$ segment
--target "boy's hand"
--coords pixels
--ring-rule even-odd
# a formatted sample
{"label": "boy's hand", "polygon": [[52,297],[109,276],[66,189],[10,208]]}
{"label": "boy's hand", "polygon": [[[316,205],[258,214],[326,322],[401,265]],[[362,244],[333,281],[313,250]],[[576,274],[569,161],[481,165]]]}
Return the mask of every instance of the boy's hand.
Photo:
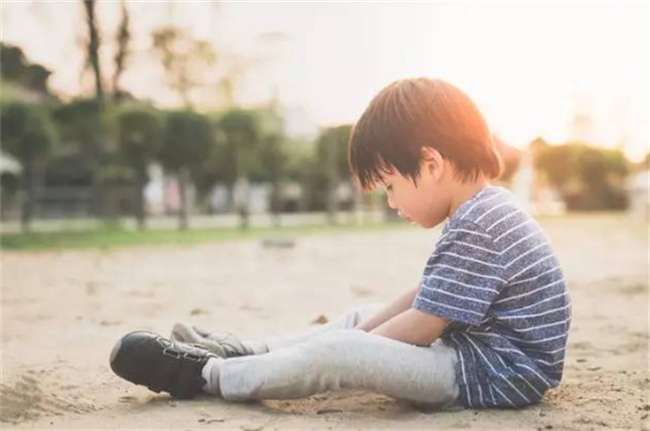
{"label": "boy's hand", "polygon": [[396,316],[411,308],[415,298],[421,287],[417,286],[416,287],[402,294],[387,305],[384,308],[368,319],[358,324],[354,329],[360,329],[364,331],[369,332]]}
{"label": "boy's hand", "polygon": [[395,316],[370,332],[371,333],[404,342],[410,344],[421,346],[429,346],[441,335],[444,329],[449,323],[448,319],[424,312],[412,308],[404,312]]}

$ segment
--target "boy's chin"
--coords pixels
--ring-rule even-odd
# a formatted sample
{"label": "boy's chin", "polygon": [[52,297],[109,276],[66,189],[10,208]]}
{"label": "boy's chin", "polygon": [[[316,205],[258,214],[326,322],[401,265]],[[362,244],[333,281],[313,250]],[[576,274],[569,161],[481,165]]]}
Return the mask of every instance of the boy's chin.
{"label": "boy's chin", "polygon": [[416,223],[421,227],[425,229],[430,229],[435,227],[442,223],[445,219],[440,220],[434,219],[436,220],[428,220]]}
{"label": "boy's chin", "polygon": [[432,225],[431,222],[429,222],[413,221],[415,220],[411,221],[410,222],[411,225],[415,225],[425,229],[429,229],[436,225]]}

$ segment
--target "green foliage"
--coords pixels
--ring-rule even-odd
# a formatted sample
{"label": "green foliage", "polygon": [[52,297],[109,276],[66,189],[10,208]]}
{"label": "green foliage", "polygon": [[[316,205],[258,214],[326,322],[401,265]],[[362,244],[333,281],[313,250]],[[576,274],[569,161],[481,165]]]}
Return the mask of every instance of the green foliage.
{"label": "green foliage", "polygon": [[310,169],[310,164],[314,157],[314,153],[315,143],[305,139],[288,139],[286,143],[285,143],[287,151],[286,153],[287,157],[285,170],[285,174],[288,180],[300,183],[304,182]]}
{"label": "green foliage", "polygon": [[42,107],[18,102],[13,102],[2,106],[1,120],[2,126],[2,137],[3,149],[17,160],[22,166],[21,180],[23,192],[23,198],[21,216],[22,227],[25,232],[29,231],[35,203],[34,191],[37,174],[40,170],[41,165],[56,139],[56,133],[48,114]]}
{"label": "green foliage", "polygon": [[1,77],[12,80],[18,80],[26,67],[24,54],[19,47],[11,46],[2,43],[0,46],[0,56],[1,60],[0,65]]}
{"label": "green foliage", "polygon": [[231,186],[237,179],[247,177],[251,171],[257,164],[255,151],[257,148],[261,134],[258,119],[253,112],[239,109],[235,109],[226,112],[219,118],[218,125],[220,140],[220,153],[223,157],[221,165],[223,168],[225,182]]}
{"label": "green foliage", "polygon": [[260,134],[260,128],[257,117],[254,112],[241,109],[234,109],[226,112],[220,117],[219,122],[220,130],[223,134],[226,141],[232,145],[248,149],[253,149]]}
{"label": "green foliage", "polygon": [[47,111],[41,106],[27,104],[22,102],[12,102],[2,105],[2,145],[4,150],[15,158],[23,165],[33,162],[46,156],[51,149],[57,138],[56,130]]}
{"label": "green foliage", "polygon": [[65,152],[55,150],[49,159],[45,168],[45,183],[54,186],[76,186],[83,187],[91,184],[95,169],[88,161],[84,154],[66,149]]}
{"label": "green foliage", "polygon": [[258,163],[254,170],[250,174],[250,180],[260,182],[270,182],[274,183],[281,180],[285,175],[288,160],[288,156],[286,152],[285,138],[280,134],[270,134],[262,137],[258,150],[256,159]]}
{"label": "green foliage", "polygon": [[228,162],[234,158],[228,154],[229,150],[220,136],[217,123],[211,119],[211,125],[214,137],[212,141],[212,145],[206,158],[198,167],[191,172],[192,178],[198,193],[199,199],[204,199],[217,183],[229,184],[230,178],[233,178],[235,174],[235,168],[233,164]]}
{"label": "green foliage", "polygon": [[146,171],[148,165],[157,157],[162,145],[163,131],[163,124],[161,115],[151,109],[139,107],[123,109],[117,116],[117,125],[118,147],[121,154],[126,158],[128,165],[137,171]]}
{"label": "green foliage", "polygon": [[208,118],[190,111],[175,111],[167,114],[163,144],[160,154],[160,160],[167,171],[176,174],[178,181],[180,194],[179,229],[184,230],[188,228],[187,205],[187,185],[193,173],[200,169],[202,165],[209,156],[214,144],[214,135],[211,124]]}
{"label": "green foliage", "polygon": [[338,183],[351,180],[351,174],[349,170],[347,149],[351,130],[350,124],[326,129],[318,136],[314,155],[305,165],[303,185],[306,193],[307,207],[311,210],[320,210],[326,207],[329,194],[333,192]]}
{"label": "green foliage", "polygon": [[136,214],[139,228],[144,230],[146,215],[144,189],[149,181],[147,169],[149,165],[158,156],[163,135],[163,125],[160,114],[150,109],[139,107],[133,107],[122,110],[117,116],[119,153],[126,161],[133,173],[138,191],[137,198]]}
{"label": "green foliage", "polygon": [[341,126],[325,129],[320,135],[317,141],[316,148],[316,157],[319,162],[318,165],[322,167],[323,171],[331,171],[329,164],[333,163],[333,167],[337,176],[341,180],[349,180],[351,176],[348,163],[348,146],[352,125],[343,125]]}
{"label": "green foliage", "polygon": [[164,131],[163,145],[160,154],[161,162],[167,171],[178,173],[182,168],[198,169],[210,154],[211,148],[214,144],[214,134],[209,120],[205,117],[190,111],[175,111],[167,114]]}
{"label": "green foliage", "polygon": [[0,174],[0,185],[1,189],[0,198],[0,214],[4,215],[13,204],[17,201],[19,188],[20,185],[18,176],[8,172],[4,172]]}
{"label": "green foliage", "polygon": [[[115,160],[115,118],[112,106],[94,99],[78,99],[71,102],[54,107],[53,116],[61,137],[61,145],[54,150],[54,159],[48,168],[48,178],[58,183],[92,184],[97,188],[101,182],[112,182],[116,181],[115,169],[111,166]],[[98,206],[104,197],[96,197]],[[99,194],[99,189],[94,191]]]}
{"label": "green foliage", "polygon": [[535,144],[534,153],[535,167],[545,174],[551,184],[559,190],[570,210],[624,209],[627,205],[627,200],[623,182],[629,171],[629,165],[622,151],[618,150],[595,148],[582,143],[570,143],[562,145],[554,146],[539,142]]}
{"label": "green foliage", "polygon": [[54,109],[53,117],[60,131],[61,137],[65,144],[64,152],[82,153],[92,158],[86,161],[93,164],[98,162],[97,156],[108,151],[107,142],[111,137],[114,130],[112,119],[102,103],[94,99],[78,99],[69,103],[61,105]]}

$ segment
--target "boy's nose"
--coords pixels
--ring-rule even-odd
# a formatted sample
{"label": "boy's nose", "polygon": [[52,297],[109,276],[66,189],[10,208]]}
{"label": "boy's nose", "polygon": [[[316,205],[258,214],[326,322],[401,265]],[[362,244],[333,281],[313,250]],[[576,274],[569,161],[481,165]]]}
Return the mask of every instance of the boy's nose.
{"label": "boy's nose", "polygon": [[396,209],[396,206],[392,201],[389,195],[387,198],[387,201],[389,208],[394,209]]}

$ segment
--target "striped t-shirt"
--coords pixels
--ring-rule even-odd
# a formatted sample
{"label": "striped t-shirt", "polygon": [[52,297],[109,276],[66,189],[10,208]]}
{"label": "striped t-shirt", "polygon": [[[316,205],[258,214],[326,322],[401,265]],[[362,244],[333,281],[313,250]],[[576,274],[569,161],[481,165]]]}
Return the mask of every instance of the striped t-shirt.
{"label": "striped t-shirt", "polygon": [[517,206],[511,193],[502,187],[487,186],[463,203],[448,220],[424,271],[419,292],[414,301],[413,308],[449,319],[450,323],[441,336],[443,342],[455,348],[459,359],[455,374],[460,388],[460,402],[467,407],[513,407],[537,403],[548,389],[557,386],[562,378],[564,357],[571,317],[570,299],[561,268],[552,248],[538,223],[528,214]]}

